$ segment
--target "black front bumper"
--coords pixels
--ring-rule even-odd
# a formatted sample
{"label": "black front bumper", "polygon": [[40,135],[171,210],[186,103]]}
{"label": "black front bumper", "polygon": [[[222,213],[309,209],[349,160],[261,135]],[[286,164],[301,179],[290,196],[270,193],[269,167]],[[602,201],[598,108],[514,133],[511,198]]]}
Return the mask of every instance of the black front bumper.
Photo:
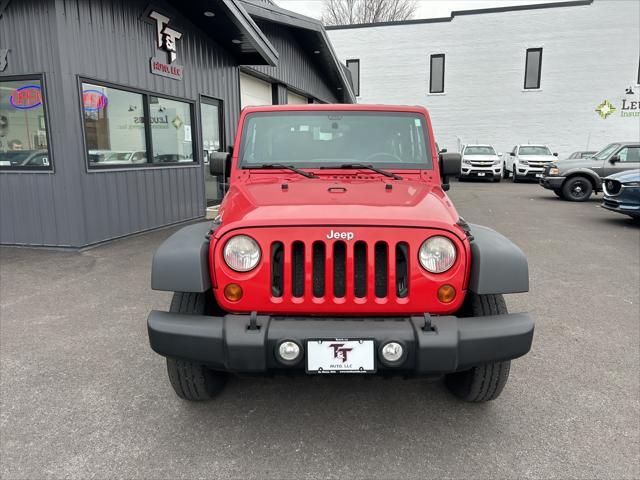
{"label": "black front bumper", "polygon": [[378,355],[378,371],[423,374],[439,374],[461,370],[477,365],[520,357],[530,351],[534,327],[533,319],[525,313],[469,318],[451,316],[431,317],[431,329],[424,330],[425,317],[353,318],[332,318],[257,316],[257,329],[250,328],[250,315],[227,315],[223,317],[213,317],[152,311],[148,318],[148,330],[151,347],[159,354],[205,364],[216,370],[249,373],[273,371],[305,371],[305,359],[294,365],[286,365],[276,358],[276,349],[282,340],[293,340],[304,348],[307,339],[366,338],[375,339],[377,353],[385,342],[394,341],[401,343],[407,350],[404,359],[399,365],[389,365]]}
{"label": "black front bumper", "polygon": [[551,177],[547,176],[540,179],[540,185],[547,189],[556,190],[560,190],[565,180],[565,177]]}

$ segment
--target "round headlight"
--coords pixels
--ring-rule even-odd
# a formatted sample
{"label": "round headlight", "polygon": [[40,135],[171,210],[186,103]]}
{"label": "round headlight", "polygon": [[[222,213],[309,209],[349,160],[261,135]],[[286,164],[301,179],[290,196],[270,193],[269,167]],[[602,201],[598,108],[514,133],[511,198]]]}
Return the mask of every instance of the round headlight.
{"label": "round headlight", "polygon": [[446,271],[452,267],[456,259],[456,249],[452,241],[445,237],[441,236],[435,236],[426,240],[421,246],[419,252],[419,261],[423,268],[432,273],[441,273]]}
{"label": "round headlight", "polygon": [[224,248],[224,257],[225,261],[230,268],[239,272],[246,272],[251,270],[256,267],[260,260],[261,256],[260,247],[254,239],[245,235],[237,235],[228,240]]}

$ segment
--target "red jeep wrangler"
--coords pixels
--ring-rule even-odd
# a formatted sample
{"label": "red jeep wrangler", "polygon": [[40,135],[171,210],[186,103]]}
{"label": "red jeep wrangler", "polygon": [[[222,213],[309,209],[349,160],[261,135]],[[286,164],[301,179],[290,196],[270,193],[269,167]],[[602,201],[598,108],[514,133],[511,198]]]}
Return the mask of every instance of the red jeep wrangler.
{"label": "red jeep wrangler", "polygon": [[508,314],[502,294],[528,291],[528,265],[520,249],[494,230],[464,222],[447,197],[448,176],[460,172],[460,154],[438,154],[427,110],[419,107],[349,105],[261,106],[242,110],[233,153],[214,153],[209,164],[213,173],[228,170],[231,184],[215,221],[186,226],[167,239],[153,256],[152,289],[175,292],[168,312],[152,311],[147,320],[151,348],[167,358],[168,376],[177,395],[188,400],[210,399],[221,390],[229,373],[322,374],[444,375],[448,388],[461,399],[479,402],[497,398],[509,375],[510,360],[524,355],[531,347],[534,325],[528,313]]}

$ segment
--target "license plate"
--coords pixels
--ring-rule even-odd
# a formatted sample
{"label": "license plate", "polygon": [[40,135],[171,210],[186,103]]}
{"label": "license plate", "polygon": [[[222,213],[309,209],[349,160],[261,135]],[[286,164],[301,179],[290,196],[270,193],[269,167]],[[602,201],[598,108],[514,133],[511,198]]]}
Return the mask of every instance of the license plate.
{"label": "license plate", "polygon": [[542,173],[538,173],[534,176],[536,176],[536,178],[542,178],[543,174]]}
{"label": "license plate", "polygon": [[486,176],[485,175],[485,173],[483,172],[479,173],[476,174],[480,177]]}
{"label": "license plate", "polygon": [[315,339],[307,341],[307,358],[306,373],[372,373],[376,371],[375,357],[375,347],[374,340],[368,339]]}

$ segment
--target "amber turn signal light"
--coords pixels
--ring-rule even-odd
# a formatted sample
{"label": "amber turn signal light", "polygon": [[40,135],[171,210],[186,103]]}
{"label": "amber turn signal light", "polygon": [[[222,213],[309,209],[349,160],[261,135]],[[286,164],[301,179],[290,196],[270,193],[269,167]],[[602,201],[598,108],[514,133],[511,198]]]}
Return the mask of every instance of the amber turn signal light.
{"label": "amber turn signal light", "polygon": [[241,286],[234,283],[232,283],[225,286],[224,291],[224,296],[228,301],[233,302],[239,301],[243,297],[243,292]]}
{"label": "amber turn signal light", "polygon": [[437,295],[438,300],[444,303],[449,303],[454,300],[456,296],[456,292],[454,287],[450,285],[446,284],[441,286],[438,290]]}

